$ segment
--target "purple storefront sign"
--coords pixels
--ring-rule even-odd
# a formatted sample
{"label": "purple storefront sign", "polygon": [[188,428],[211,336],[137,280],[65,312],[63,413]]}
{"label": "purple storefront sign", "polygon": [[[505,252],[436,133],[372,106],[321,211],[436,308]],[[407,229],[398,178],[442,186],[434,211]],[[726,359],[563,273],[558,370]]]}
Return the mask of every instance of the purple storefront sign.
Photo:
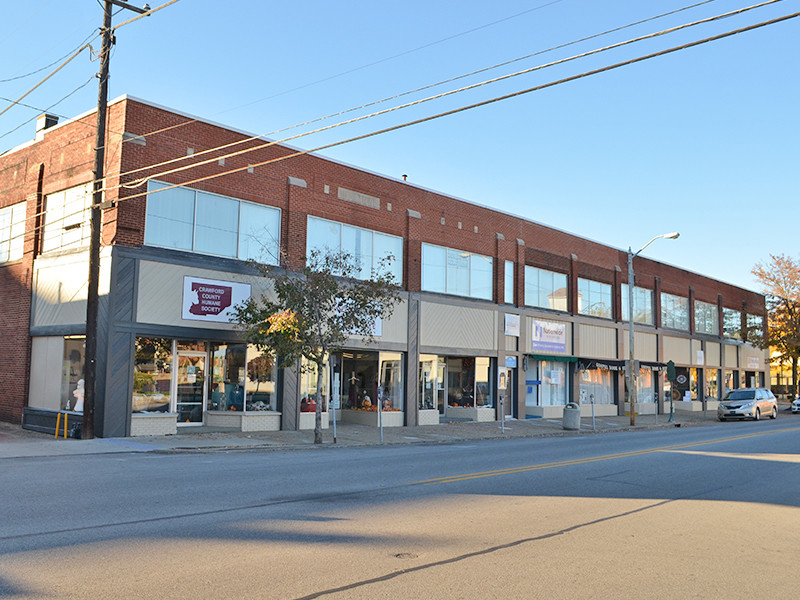
{"label": "purple storefront sign", "polygon": [[532,320],[532,341],[531,348],[533,352],[552,353],[567,353],[567,347],[566,324],[562,323],[536,320]]}

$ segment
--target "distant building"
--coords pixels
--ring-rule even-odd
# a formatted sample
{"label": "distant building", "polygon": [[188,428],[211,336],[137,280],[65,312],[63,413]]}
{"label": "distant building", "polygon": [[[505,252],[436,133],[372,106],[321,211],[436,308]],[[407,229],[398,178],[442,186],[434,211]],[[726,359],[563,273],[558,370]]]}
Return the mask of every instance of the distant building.
{"label": "distant building", "polygon": [[[377,325],[376,346],[354,338],[333,361],[333,372],[325,374],[326,427],[335,404],[340,420],[374,424],[380,402],[385,427],[437,423],[443,418],[498,420],[501,393],[506,413],[516,418],[559,417],[568,401],[580,402],[585,414],[625,414],[624,368],[628,341],[626,252],[524,219],[314,155],[296,154],[294,149],[125,96],[109,104],[102,239],[95,431],[101,437],[175,432],[177,427],[207,425],[255,430],[312,428],[314,416],[306,399],[315,392],[316,378],[294,365],[282,365],[245,344],[228,318],[229,307],[253,294],[269,293],[269,281],[256,276],[247,258],[275,264],[279,255],[298,262],[312,248],[345,249],[363,261],[365,275],[381,256],[394,255],[393,272],[404,289],[402,303],[391,319]],[[88,253],[95,115],[92,111],[62,124],[43,118],[35,139],[0,156],[0,370],[3,374],[0,419],[52,431],[58,412],[74,412],[82,397]],[[768,353],[744,341],[764,333],[765,301],[762,295],[647,258],[636,257],[635,310],[639,413],[663,412],[665,396],[680,400],[677,409],[698,410],[728,388],[768,384]],[[672,390],[663,373],[668,359],[677,364],[678,384]],[[509,368],[508,388],[497,390],[498,368]]]}

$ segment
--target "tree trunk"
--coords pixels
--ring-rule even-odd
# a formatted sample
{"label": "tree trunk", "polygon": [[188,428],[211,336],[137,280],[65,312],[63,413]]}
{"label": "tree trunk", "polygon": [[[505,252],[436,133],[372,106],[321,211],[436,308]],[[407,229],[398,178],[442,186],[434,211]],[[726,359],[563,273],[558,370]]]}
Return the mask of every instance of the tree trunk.
{"label": "tree trunk", "polygon": [[798,396],[798,356],[793,356],[791,360],[792,368],[792,400]]}
{"label": "tree trunk", "polygon": [[315,417],[314,440],[314,444],[323,444],[322,435],[322,375],[324,367],[324,362],[316,362],[317,372],[317,378],[315,402],[316,402]]}

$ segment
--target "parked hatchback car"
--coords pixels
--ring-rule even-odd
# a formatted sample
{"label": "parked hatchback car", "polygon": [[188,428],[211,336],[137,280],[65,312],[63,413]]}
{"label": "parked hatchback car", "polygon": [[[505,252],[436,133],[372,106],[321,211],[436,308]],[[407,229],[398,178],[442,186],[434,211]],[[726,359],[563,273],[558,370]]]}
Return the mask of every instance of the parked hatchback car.
{"label": "parked hatchback car", "polygon": [[744,419],[748,418],[758,420],[767,416],[773,419],[777,418],[778,408],[776,399],[773,393],[765,388],[740,388],[728,392],[718,406],[717,412],[718,420],[723,421],[730,419]]}
{"label": "parked hatchback car", "polygon": [[795,399],[794,399],[791,405],[791,409],[792,413],[800,413],[800,397],[799,397]]}

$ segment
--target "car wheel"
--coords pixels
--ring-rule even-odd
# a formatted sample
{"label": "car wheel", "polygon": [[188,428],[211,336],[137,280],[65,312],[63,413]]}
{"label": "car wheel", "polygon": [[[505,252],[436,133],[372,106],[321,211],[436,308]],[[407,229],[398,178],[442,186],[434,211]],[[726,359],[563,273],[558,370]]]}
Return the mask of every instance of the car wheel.
{"label": "car wheel", "polygon": [[720,422],[724,422],[727,420],[723,417],[718,417],[718,419]]}
{"label": "car wheel", "polygon": [[770,418],[774,420],[775,419],[777,418],[777,409],[775,408],[774,407]]}
{"label": "car wheel", "polygon": [[759,421],[761,417],[760,409],[757,408],[754,414],[754,420]]}

